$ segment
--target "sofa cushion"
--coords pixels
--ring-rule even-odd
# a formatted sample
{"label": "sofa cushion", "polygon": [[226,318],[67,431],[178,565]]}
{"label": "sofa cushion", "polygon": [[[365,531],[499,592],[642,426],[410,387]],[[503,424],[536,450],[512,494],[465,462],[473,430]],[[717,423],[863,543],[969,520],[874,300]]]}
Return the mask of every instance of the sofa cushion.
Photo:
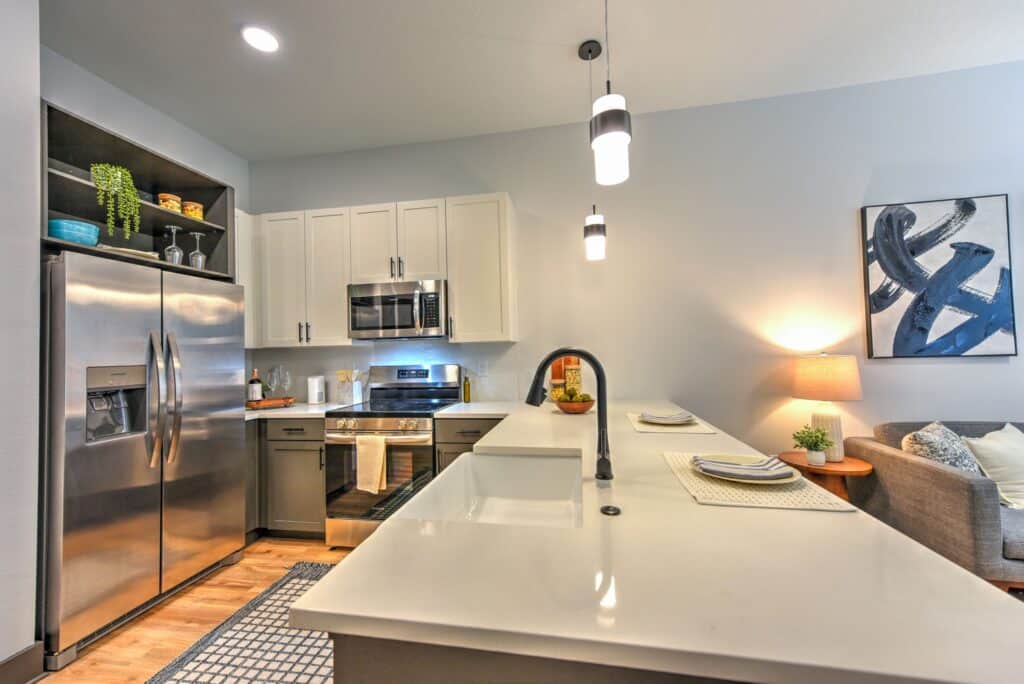
{"label": "sofa cushion", "polygon": [[[901,448],[902,440],[905,435],[919,430],[928,425],[928,421],[905,422],[884,423],[876,425],[873,431],[876,440],[886,445],[897,449]],[[1006,422],[982,421],[948,421],[941,421],[945,426],[960,436],[973,437],[981,437],[1004,426]],[[1012,423],[1017,427],[1024,430],[1024,423]]]}
{"label": "sofa cushion", "polygon": [[1006,424],[1002,429],[992,432],[981,438],[962,438],[979,462],[985,475],[995,482],[1003,502],[1016,508],[1024,508],[1024,433],[1010,424]]}
{"label": "sofa cushion", "polygon": [[903,450],[917,456],[948,465],[970,473],[980,473],[981,471],[972,450],[968,448],[957,434],[939,422],[934,422],[917,431],[904,436],[901,446]]}
{"label": "sofa cushion", "polygon": [[1003,554],[1005,558],[1016,560],[1024,560],[1024,510],[1005,507],[1001,507],[1002,532],[1003,536]]}

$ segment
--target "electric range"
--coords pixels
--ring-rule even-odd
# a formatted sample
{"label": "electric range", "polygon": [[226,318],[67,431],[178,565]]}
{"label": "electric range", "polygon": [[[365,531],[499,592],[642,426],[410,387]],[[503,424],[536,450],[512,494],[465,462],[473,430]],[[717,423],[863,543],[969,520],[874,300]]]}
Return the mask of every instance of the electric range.
{"label": "electric range", "polygon": [[[387,517],[429,483],[437,471],[433,437],[433,414],[459,401],[463,376],[461,367],[453,364],[426,365],[372,366],[369,373],[369,400],[358,405],[330,411],[325,415],[326,542],[333,546],[355,546],[369,535]],[[372,449],[383,447],[384,451],[383,465],[370,455]],[[383,468],[385,474],[367,477],[366,468]],[[364,469],[363,478],[359,472],[361,462]],[[378,439],[359,439],[365,436],[372,436]]]}

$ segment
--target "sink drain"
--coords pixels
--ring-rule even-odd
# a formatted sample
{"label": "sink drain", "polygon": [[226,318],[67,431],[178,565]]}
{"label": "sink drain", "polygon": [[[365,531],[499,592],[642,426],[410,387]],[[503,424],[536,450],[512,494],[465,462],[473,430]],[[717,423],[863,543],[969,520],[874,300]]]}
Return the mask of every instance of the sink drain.
{"label": "sink drain", "polygon": [[600,508],[600,512],[605,515],[610,516],[616,516],[620,515],[622,511],[619,507],[612,505],[605,505]]}

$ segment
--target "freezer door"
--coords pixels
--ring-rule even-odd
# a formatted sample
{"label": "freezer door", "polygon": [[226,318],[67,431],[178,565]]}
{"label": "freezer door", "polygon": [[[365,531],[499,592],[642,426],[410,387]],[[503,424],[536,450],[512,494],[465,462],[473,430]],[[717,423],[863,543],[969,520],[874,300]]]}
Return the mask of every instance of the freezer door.
{"label": "freezer door", "polygon": [[45,333],[49,341],[47,360],[47,453],[45,467],[45,597],[42,605],[46,648],[51,653],[62,651],[159,594],[161,489],[160,426],[164,386],[161,374],[161,284],[158,270],[80,254],[64,253],[63,261],[48,263],[44,271]]}
{"label": "freezer door", "polygon": [[243,547],[245,531],[244,362],[243,287],[185,275],[163,273],[164,339],[168,378],[168,416],[164,458],[162,591],[167,591]]}

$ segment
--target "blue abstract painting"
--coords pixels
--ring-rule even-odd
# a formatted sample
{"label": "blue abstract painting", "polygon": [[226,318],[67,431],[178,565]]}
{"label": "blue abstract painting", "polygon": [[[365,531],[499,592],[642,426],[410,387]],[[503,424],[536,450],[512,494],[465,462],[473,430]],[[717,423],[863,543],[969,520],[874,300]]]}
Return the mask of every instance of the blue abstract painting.
{"label": "blue abstract painting", "polygon": [[869,206],[862,208],[869,356],[873,358],[967,356],[1008,356],[1017,354],[1006,194],[948,200]]}

